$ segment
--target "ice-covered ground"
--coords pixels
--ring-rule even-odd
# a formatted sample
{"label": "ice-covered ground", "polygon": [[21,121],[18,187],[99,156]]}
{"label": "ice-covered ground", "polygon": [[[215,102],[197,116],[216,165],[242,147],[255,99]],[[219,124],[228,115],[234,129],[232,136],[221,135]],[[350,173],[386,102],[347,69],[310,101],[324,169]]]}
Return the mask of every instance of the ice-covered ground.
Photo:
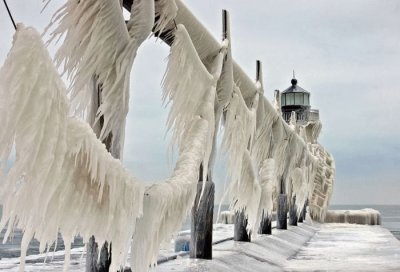
{"label": "ice-covered ground", "polygon": [[[324,225],[306,223],[295,227],[291,227],[287,230],[273,230],[273,236],[253,236],[252,243],[236,242],[229,240],[213,246],[213,260],[196,260],[190,259],[186,256],[159,265],[154,271],[165,272],[172,271],[176,272],[209,271],[216,272],[239,271],[243,272],[252,271],[394,271],[400,271],[400,242],[387,230],[379,226],[369,226],[350,224],[322,224]],[[36,255],[28,256],[27,261],[26,271],[61,271],[63,262],[63,251],[55,253],[52,263],[42,263],[46,255]],[[71,272],[84,272],[85,260],[83,248],[78,248],[72,250]],[[232,236],[232,225],[216,225],[214,231],[215,235],[214,242]],[[18,258],[2,259],[0,265],[0,271],[18,271]],[[173,252],[163,249],[162,256],[170,256]],[[47,258],[48,262],[52,257],[52,253]]]}
{"label": "ice-covered ground", "polygon": [[350,224],[323,224],[321,228],[305,247],[303,247],[295,257],[287,262],[286,271],[361,271],[400,271],[400,241],[396,239],[388,230],[379,226],[373,226]]}
{"label": "ice-covered ground", "polygon": [[[31,255],[26,257],[26,261],[25,272],[50,271],[54,272],[63,270],[64,256],[64,250],[53,253],[45,254]],[[83,246],[82,248],[75,248],[71,250],[71,259],[70,272],[80,272],[85,271],[85,254]],[[0,261],[0,271],[18,272],[19,266],[19,258],[5,258]]]}
{"label": "ice-covered ground", "polygon": [[214,259],[210,261],[182,258],[159,266],[158,270],[163,272],[176,271],[188,272],[201,271],[240,271],[244,272],[251,271],[312,271],[400,271],[400,242],[386,229],[379,226],[372,226],[349,224],[327,224],[310,226],[302,223],[299,227],[291,227],[286,231],[275,230],[272,236],[255,237],[252,243],[242,243],[230,241],[214,247]]}
{"label": "ice-covered ground", "polygon": [[[59,250],[59,251],[46,254],[36,254],[27,256],[25,270],[26,272],[47,271],[62,271],[64,260],[64,250]],[[85,263],[86,255],[84,246],[77,248],[73,248],[71,252],[71,259],[70,272],[80,272],[85,271]],[[233,237],[233,225],[214,224],[213,238],[213,242],[217,243]],[[19,264],[19,257],[14,258],[2,258],[0,261],[0,271],[15,272],[20,271],[18,270]],[[172,240],[170,244],[165,244],[160,251],[159,260],[173,257],[177,255],[174,251],[174,244]],[[190,236],[190,231],[182,231],[178,234],[181,236]],[[11,250],[15,251],[13,247]]]}

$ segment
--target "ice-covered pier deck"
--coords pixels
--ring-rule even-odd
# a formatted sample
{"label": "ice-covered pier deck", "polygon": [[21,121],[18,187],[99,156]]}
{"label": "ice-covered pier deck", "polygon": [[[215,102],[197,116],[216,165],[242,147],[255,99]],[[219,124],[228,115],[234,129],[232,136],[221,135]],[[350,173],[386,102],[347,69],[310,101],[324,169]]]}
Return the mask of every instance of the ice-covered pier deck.
{"label": "ice-covered pier deck", "polygon": [[[400,271],[400,242],[386,229],[380,226],[376,226],[349,224],[320,224],[304,223],[296,227],[288,226],[288,230],[281,230],[273,229],[273,235],[257,235],[252,237],[252,243],[229,240],[213,246],[213,260],[191,259],[187,256],[181,257],[161,264],[153,271],[166,272],[219,271],[223,272],[232,271],[246,272],[251,271],[361,271]],[[43,263],[44,255],[28,256],[25,271],[62,271],[63,259],[63,252],[57,252],[53,258],[53,262]],[[73,249],[70,271],[77,272],[85,272],[85,255],[82,249]],[[214,241],[226,239],[233,231],[233,225],[216,225],[214,231],[215,237]],[[18,271],[19,258],[0,260],[0,271]],[[48,255],[47,262],[52,258],[52,253]]]}
{"label": "ice-covered pier deck", "polygon": [[286,230],[273,230],[273,236],[260,236],[254,237],[251,243],[229,241],[213,246],[213,260],[204,260],[184,258],[177,259],[160,265],[157,270],[162,272],[173,271],[241,271],[245,272],[250,271],[400,271],[400,242],[387,230],[380,226],[374,226],[350,224],[324,224],[320,225],[301,224],[297,227],[290,227]]}

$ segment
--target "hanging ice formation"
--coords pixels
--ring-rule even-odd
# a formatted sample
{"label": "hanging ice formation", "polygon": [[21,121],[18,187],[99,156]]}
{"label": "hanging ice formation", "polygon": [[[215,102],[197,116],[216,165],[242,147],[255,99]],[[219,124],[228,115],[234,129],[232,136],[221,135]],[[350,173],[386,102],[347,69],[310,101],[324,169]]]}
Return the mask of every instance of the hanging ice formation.
{"label": "hanging ice formation", "polygon": [[317,144],[312,144],[312,152],[316,157],[318,159],[318,163],[315,170],[316,172],[315,174],[313,190],[309,197],[310,201],[309,205],[310,209],[310,213],[313,218],[319,221],[324,221],[330,199],[333,189],[335,174],[336,169],[334,160],[331,154],[326,151],[321,145]]}
{"label": "hanging ice formation", "polygon": [[154,24],[154,1],[142,0],[135,0],[131,12],[131,18],[126,25],[119,0],[88,0],[82,1],[68,0],[54,16],[49,28],[55,28],[51,34],[50,42],[65,37],[55,56],[56,66],[62,66],[62,70],[69,76],[71,83],[69,90],[72,100],[72,108],[82,113],[89,111],[93,91],[98,93],[98,85],[101,89],[100,103],[95,122],[103,122],[99,139],[103,140],[112,132],[111,154],[119,154],[123,148],[125,119],[128,112],[129,100],[129,81],[132,65],[139,47],[150,34]]}
{"label": "hanging ice formation", "polygon": [[[19,25],[13,41],[13,46],[0,72],[0,122],[3,128],[0,132],[0,144],[1,164],[6,163],[15,142],[16,160],[6,177],[1,189],[1,200],[3,207],[3,213],[0,225],[1,230],[7,224],[6,240],[15,227],[24,231],[21,247],[21,262],[20,271],[24,271],[24,259],[29,242],[34,237],[40,241],[40,252],[48,249],[57,238],[57,232],[61,233],[65,242],[66,252],[64,270],[68,268],[70,248],[73,237],[80,234],[86,242],[91,235],[95,235],[98,241],[113,241],[113,255],[111,271],[116,271],[120,266],[125,264],[130,239],[135,229],[135,219],[142,214],[144,186],[129,174],[118,160],[114,159],[97,138],[88,124],[67,115],[69,105],[67,100],[65,88],[37,32],[33,29]],[[124,226],[123,231],[114,225]]]}
{"label": "hanging ice formation", "polygon": [[260,201],[258,209],[258,220],[262,220],[262,216],[267,216],[272,217],[273,205],[274,201],[276,198],[276,185],[275,167],[275,163],[274,159],[271,158],[264,160],[260,170],[260,184],[261,190]]}
{"label": "hanging ice formation", "polygon": [[[291,130],[281,116],[279,97],[278,95],[274,106],[269,103],[264,97],[260,97],[259,106],[257,110],[257,130],[254,145],[252,149],[251,156],[256,166],[256,170],[261,171],[261,167],[265,159],[271,158],[274,159],[276,183],[277,193],[285,193],[302,194],[297,189],[293,189],[293,184],[292,173],[295,168],[301,168],[306,173],[308,198],[320,198],[319,202],[326,206],[325,201],[331,193],[327,186],[321,187],[323,193],[316,197],[317,191],[314,190],[314,183],[322,182],[315,179],[317,169],[324,159],[319,159],[313,153],[316,148],[311,145],[319,145],[316,140],[321,126],[320,121],[309,123],[303,128],[297,126],[295,130]],[[179,8],[179,12],[176,18],[178,22],[184,23],[190,34],[194,45],[201,59],[206,63],[210,54],[217,51],[217,43],[215,43],[207,31],[194,17],[187,8],[181,1],[176,1]],[[248,105],[254,96],[255,91],[260,92],[262,83],[258,82],[254,85],[237,65],[233,65],[236,83],[241,87],[241,91]],[[295,148],[297,159],[290,161],[290,156],[287,154],[291,148],[290,141],[301,142],[296,144]],[[300,163],[300,156],[305,146],[307,149],[307,157]],[[266,130],[267,138],[257,137],[262,134],[261,125]],[[228,62],[228,55],[223,68],[229,68]],[[266,146],[261,151],[259,147]],[[314,218],[320,220],[324,218]]]}
{"label": "hanging ice formation", "polygon": [[[212,154],[220,113],[226,108],[225,130],[223,147],[229,158],[228,166],[231,182],[229,191],[235,212],[245,211],[249,223],[248,230],[255,231],[263,214],[272,212],[274,198],[277,193],[287,193],[291,199],[295,196],[299,213],[306,199],[310,200],[310,212],[313,218],[323,221],[333,186],[335,167],[333,159],[316,141],[321,128],[319,121],[299,129],[294,117],[289,127],[280,116],[278,105],[274,108],[262,95],[262,81],[255,82],[254,96],[243,98],[241,91],[233,82],[233,68],[229,38],[215,51],[212,45],[199,43],[196,48],[184,26],[178,25],[175,33],[163,86],[163,100],[172,104],[166,127],[172,132],[173,145],[179,148],[180,158],[172,175],[167,181],[146,188],[126,171],[119,160],[113,159],[87,124],[68,115],[69,106],[63,84],[37,33],[20,25],[15,37],[13,46],[4,66],[0,71],[0,122],[4,128],[0,133],[0,163],[4,165],[15,143],[16,160],[9,173],[2,175],[7,180],[1,191],[3,210],[0,228],[9,223],[5,240],[15,227],[25,230],[22,245],[22,265],[29,242],[33,236],[40,241],[42,251],[52,244],[60,230],[67,245],[65,270],[68,266],[70,241],[78,233],[86,240],[93,234],[99,242],[106,240],[113,242],[113,260],[111,272],[125,264],[131,237],[133,241],[131,266],[138,271],[145,271],[155,262],[160,244],[177,231],[194,202],[200,165],[203,164],[205,178],[213,164]],[[96,120],[104,122],[101,138],[113,133],[113,149],[120,148],[129,95],[128,89],[130,69],[138,48],[151,31],[156,13],[155,31],[160,35],[177,13],[176,1],[160,0],[154,5],[154,1],[134,1],[131,19],[125,26],[119,0],[77,1],[69,0],[54,17],[53,24],[59,23],[52,34],[53,39],[65,35],[65,39],[56,56],[56,61],[71,78],[70,94],[73,101],[72,109],[88,114],[89,102],[98,85],[102,86],[101,103]],[[194,40],[199,40],[198,32],[194,31]],[[124,226],[122,233],[115,225]],[[244,89],[248,95],[252,90]],[[197,28],[194,22],[190,27]]]}
{"label": "hanging ice formation", "polygon": [[260,201],[261,189],[259,184],[258,171],[255,166],[252,159],[251,154],[256,127],[256,115],[259,102],[259,94],[256,93],[249,109],[246,104],[242,96],[239,88],[235,85],[233,96],[227,109],[224,130],[224,135],[222,143],[223,150],[228,154],[228,170],[230,182],[228,186],[228,193],[232,207],[235,212],[245,212],[248,223],[248,229],[254,229],[256,225],[259,202]]}
{"label": "hanging ice formation", "polygon": [[[7,237],[15,227],[25,230],[22,246],[21,271],[28,242],[34,237],[41,241],[41,251],[52,245],[60,231],[66,243],[67,250],[65,268],[68,268],[68,246],[76,234],[83,235],[85,242],[93,233],[99,241],[108,240],[113,242],[113,263],[110,270],[115,272],[120,265],[124,265],[129,245],[129,241],[135,229],[134,219],[141,215],[144,190],[143,185],[130,176],[122,166],[119,160],[112,158],[88,125],[81,121],[67,116],[68,104],[64,86],[43,45],[38,34],[32,28],[26,28],[20,25],[16,34],[14,45],[4,66],[1,71],[1,121],[6,126],[1,135],[1,162],[7,161],[15,137],[17,159],[7,178],[7,182],[2,192],[4,208],[1,227],[8,223]],[[171,178],[163,183],[154,185],[146,189],[146,198],[144,202],[144,216],[139,219],[133,242],[136,246],[132,247],[132,267],[142,267],[138,271],[145,271],[150,263],[154,263],[160,243],[177,231],[192,205],[195,199],[200,164],[204,159],[204,154],[210,144],[208,122],[199,115],[209,118],[206,114],[214,104],[209,101],[209,92],[215,90],[216,83],[212,80],[198,106],[198,112],[188,115],[191,119],[190,126],[186,126],[182,132],[179,144],[181,157]],[[190,46],[190,40],[183,26],[179,26],[176,35],[176,46]],[[34,192],[33,202],[28,205],[37,212],[32,213],[20,199],[33,199],[25,195]],[[172,47],[171,60],[177,58],[182,53],[193,54],[191,50],[175,51]],[[131,226],[121,233],[114,225]],[[29,85],[19,81],[22,71]],[[22,63],[29,68],[19,69]],[[15,189],[17,196],[8,193]],[[195,60],[193,65],[203,65]],[[45,87],[41,86],[45,82],[50,82]],[[32,92],[37,89],[43,93]],[[13,90],[10,94],[5,90]],[[190,72],[185,75],[190,78]],[[31,60],[27,65],[26,59]]]}
{"label": "hanging ice formation", "polygon": [[206,177],[208,173],[209,161],[213,146],[215,127],[215,116],[214,111],[217,82],[221,73],[223,58],[226,52],[228,42],[223,44],[221,50],[214,59],[211,66],[211,71],[209,72],[200,59],[193,45],[190,37],[183,25],[178,25],[175,31],[174,43],[172,45],[167,70],[163,84],[163,98],[164,102],[172,103],[167,122],[167,129],[172,131],[172,146],[180,146],[184,132],[188,130],[195,115],[199,115],[208,121],[209,126],[206,150],[203,162],[204,173],[202,177]]}
{"label": "hanging ice formation", "polygon": [[159,248],[162,243],[170,240],[173,234],[178,231],[193,205],[196,196],[199,168],[204,156],[204,148],[206,144],[208,128],[207,121],[197,116],[192,121],[191,127],[187,133],[185,143],[182,147],[178,161],[173,174],[167,181],[147,187],[144,202],[144,208],[143,217],[138,220],[136,230],[132,241],[131,254],[132,271],[147,271],[149,265],[156,265]]}
{"label": "hanging ice formation", "polygon": [[162,34],[167,28],[168,23],[169,23],[176,17],[178,10],[178,8],[175,2],[175,0],[160,0],[155,2],[155,14],[156,22],[155,20],[154,30],[153,30],[156,35]]}
{"label": "hanging ice formation", "polygon": [[272,126],[274,119],[278,118],[274,111],[264,111],[264,117],[257,129],[255,136],[254,145],[252,151],[252,155],[257,169],[259,169],[259,175],[261,191],[259,207],[258,208],[258,215],[257,219],[260,221],[268,215],[271,218],[274,204],[277,193],[278,185],[276,171],[276,163],[272,152],[273,144]]}
{"label": "hanging ice formation", "polygon": [[180,227],[193,205],[196,195],[200,164],[208,165],[208,161],[213,143],[214,127],[214,109],[216,84],[222,65],[222,61],[226,47],[224,43],[220,52],[215,59],[212,70],[217,72],[209,73],[197,55],[187,31],[183,25],[178,25],[174,33],[174,41],[171,47],[168,65],[163,85],[163,100],[171,103],[171,108],[167,122],[168,129],[172,130],[174,142],[180,149],[180,158],[171,177],[165,182],[153,185],[146,189],[143,217],[138,220],[137,227],[132,243],[132,261],[134,271],[145,271],[149,264],[156,264],[160,244],[168,240]]}

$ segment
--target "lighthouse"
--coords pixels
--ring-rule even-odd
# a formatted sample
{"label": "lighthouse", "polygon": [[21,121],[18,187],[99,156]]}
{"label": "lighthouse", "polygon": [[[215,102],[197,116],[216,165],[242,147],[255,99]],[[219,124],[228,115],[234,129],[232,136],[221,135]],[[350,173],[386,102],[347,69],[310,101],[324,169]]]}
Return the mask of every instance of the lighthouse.
{"label": "lighthouse", "polygon": [[291,82],[291,86],[284,90],[281,95],[281,106],[282,116],[285,121],[289,123],[291,116],[292,112],[296,112],[296,120],[298,125],[305,125],[309,122],[314,122],[319,120],[319,110],[315,109],[311,109],[310,100],[310,92],[304,89],[298,85],[298,81],[293,74]]}

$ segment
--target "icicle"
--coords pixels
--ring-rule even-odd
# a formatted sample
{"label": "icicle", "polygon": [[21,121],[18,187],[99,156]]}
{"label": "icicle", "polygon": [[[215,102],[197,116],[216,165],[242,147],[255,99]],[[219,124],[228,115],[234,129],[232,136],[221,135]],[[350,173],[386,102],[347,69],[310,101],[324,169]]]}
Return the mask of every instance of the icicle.
{"label": "icicle", "polygon": [[275,120],[278,118],[275,113],[271,111],[263,112],[263,120],[261,124],[257,128],[254,140],[254,144],[252,152],[252,156],[257,164],[257,169],[261,169],[262,165],[267,158],[272,158],[273,154],[272,152],[273,144],[273,139],[272,126]]}
{"label": "icicle", "polygon": [[237,86],[236,85],[234,93],[227,110],[222,145],[223,150],[228,154],[228,167],[229,179],[234,183],[239,182],[240,178],[242,161],[244,152],[252,145],[256,127],[256,110],[258,102],[258,94],[255,96],[252,108],[248,109]]}
{"label": "icicle", "polygon": [[209,163],[215,136],[215,125],[216,121],[214,112],[217,82],[220,77],[224,58],[229,42],[224,40],[220,51],[214,59],[211,66],[211,71],[209,72],[201,61],[184,26],[179,24],[175,32],[174,39],[169,57],[169,60],[163,84],[163,100],[172,103],[167,122],[167,129],[172,131],[172,146],[181,146],[183,133],[190,127],[194,116],[198,115],[207,120],[209,126],[207,140],[203,162],[203,179],[205,179],[209,173]]}
{"label": "icicle", "polygon": [[255,95],[249,109],[241,95],[239,88],[235,85],[234,93],[227,110],[222,145],[223,149],[228,155],[228,169],[230,184],[229,182],[228,189],[232,207],[236,211],[244,211],[248,221],[249,231],[254,228],[257,220],[257,216],[260,193],[260,186],[258,180],[258,174],[254,167],[254,164],[250,155],[250,150],[252,150],[254,136],[256,129],[256,113],[258,105],[259,95],[257,92]]}
{"label": "icicle", "polygon": [[123,129],[125,125],[125,119],[128,112],[129,98],[129,81],[131,68],[139,46],[150,33],[154,23],[154,2],[143,0],[134,1],[132,8],[132,19],[128,22],[129,32],[125,23],[120,5],[118,0],[88,0],[82,1],[68,0],[55,15],[49,27],[59,24],[51,34],[50,42],[65,35],[65,39],[55,55],[55,60],[58,66],[62,66],[63,72],[68,74],[71,81],[70,93],[73,100],[73,108],[78,112],[83,113],[87,111],[93,89],[91,78],[96,75],[96,80],[101,89],[101,104],[97,113],[97,121],[104,117],[103,127],[100,135],[102,141],[111,133],[114,135],[111,149],[121,150],[123,146]]}
{"label": "icicle", "polygon": [[[67,117],[68,106],[65,88],[37,32],[20,24],[14,38],[13,46],[0,72],[0,108],[2,112],[0,119],[3,129],[0,133],[0,152],[4,158],[8,158],[10,151],[9,147],[15,140],[16,159],[1,189],[3,212],[0,224],[1,229],[8,224],[5,240],[15,227],[25,230],[22,246],[21,263],[20,270],[24,269],[24,258],[27,245],[33,236],[43,245],[53,245],[59,231],[67,242],[75,235],[79,234],[86,240],[93,234],[100,240],[112,241],[114,249],[111,272],[125,264],[124,253],[129,251],[129,240],[132,236],[135,228],[135,221],[142,213],[144,186],[128,173],[119,160],[114,159],[98,139],[89,125],[77,119]],[[123,231],[113,225],[126,226]]]}
{"label": "icicle", "polygon": [[296,113],[297,112],[293,111],[291,113],[289,125],[290,128],[295,131],[296,129],[297,120],[296,117]]}
{"label": "icicle", "polygon": [[296,195],[296,203],[295,203],[298,209],[302,209],[303,206],[306,200],[308,195],[307,188],[305,185],[305,177],[303,169],[299,168],[296,168],[292,171],[291,176],[291,181],[293,188],[293,192],[292,196]]}
{"label": "icicle", "polygon": [[171,238],[173,233],[178,231],[190,210],[194,202],[197,190],[198,176],[199,167],[204,155],[205,147],[207,143],[207,135],[208,127],[207,122],[203,119],[196,117],[193,121],[190,129],[186,134],[182,146],[181,153],[173,174],[167,181],[157,184],[151,186],[146,189],[146,195],[144,201],[144,210],[143,217],[138,220],[136,230],[133,237],[131,250],[132,250],[131,264],[134,271],[147,271],[149,266],[157,264],[157,257],[160,244]]}
{"label": "icicle", "polygon": [[232,207],[235,212],[239,212],[244,211],[246,217],[248,221],[247,229],[248,233],[249,231],[256,232],[259,224],[257,224],[258,220],[258,210],[260,202],[261,192],[261,188],[258,179],[258,174],[255,169],[249,151],[245,150],[243,157],[243,164],[241,170],[240,183],[231,183],[230,193],[232,196]]}
{"label": "icicle", "polygon": [[156,21],[154,25],[154,33],[158,34],[159,35],[163,33],[166,29],[167,25],[176,17],[178,10],[178,8],[175,2],[175,0],[158,0],[160,1],[156,1],[155,14]]}
{"label": "icicle", "polygon": [[183,132],[188,130],[194,117],[200,112],[202,103],[210,96],[209,92],[213,83],[213,77],[207,70],[199,58],[191,42],[189,35],[183,25],[178,25],[175,34],[174,42],[171,47],[168,59],[168,64],[165,76],[163,82],[163,99],[164,103],[172,103],[167,122],[167,129],[172,131],[172,140],[171,144],[174,146],[180,146],[182,142]]}
{"label": "icicle", "polygon": [[260,201],[258,209],[257,224],[256,222],[255,226],[259,226],[263,214],[272,215],[273,205],[275,198],[276,200],[277,191],[276,184],[275,163],[274,159],[265,159],[261,167],[259,175],[260,175],[260,186],[261,188]]}
{"label": "icicle", "polygon": [[69,271],[70,260],[71,254],[71,246],[72,240],[66,237],[64,237],[65,253],[65,258],[63,267],[63,271],[65,272]]}
{"label": "icicle", "polygon": [[333,184],[335,177],[335,163],[331,154],[328,153],[321,145],[317,144],[312,144],[311,149],[314,156],[316,156],[317,162],[312,176],[314,177],[313,182],[313,189],[309,196],[310,200],[309,204],[311,217],[315,220],[323,222],[328,208],[330,199],[332,194]]}
{"label": "icicle", "polygon": [[281,92],[279,90],[275,90],[274,95],[274,99],[273,106],[278,114],[281,114]]}
{"label": "icicle", "polygon": [[138,46],[147,39],[153,28],[155,17],[155,9],[153,1],[143,0],[135,0],[132,5],[130,19],[126,26],[129,32],[129,36],[134,40],[135,40]]}
{"label": "icicle", "polygon": [[272,146],[271,150],[272,156],[275,160],[276,174],[277,178],[277,182],[280,183],[286,166],[287,154],[286,154],[289,142],[289,136],[288,132],[289,130],[283,122],[281,118],[275,118],[272,127]]}

